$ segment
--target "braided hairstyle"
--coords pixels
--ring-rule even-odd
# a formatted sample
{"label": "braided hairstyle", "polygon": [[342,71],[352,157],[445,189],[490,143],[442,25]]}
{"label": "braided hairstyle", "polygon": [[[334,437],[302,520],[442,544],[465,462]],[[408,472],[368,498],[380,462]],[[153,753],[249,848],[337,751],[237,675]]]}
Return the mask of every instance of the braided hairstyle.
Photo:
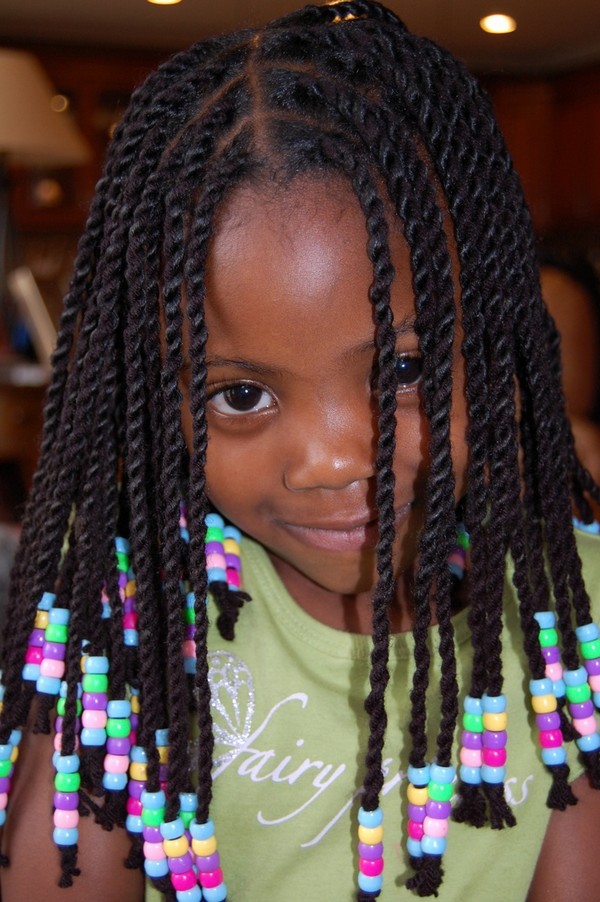
{"label": "braided hairstyle", "polygon": [[[470,699],[502,697],[501,614],[506,554],[512,554],[526,650],[534,680],[545,677],[536,616],[555,604],[568,669],[580,667],[574,628],[588,625],[590,613],[571,525],[572,504],[583,521],[591,519],[587,496],[600,501],[600,492],[576,458],[562,398],[557,336],[540,298],[530,217],[487,97],[465,68],[436,44],[411,34],[389,10],[371,0],[344,0],[323,6],[310,6],[260,28],[204,41],[168,60],[136,91],[111,145],[66,296],[47,401],[42,446],[13,575],[4,664],[4,697],[0,745],[26,722],[36,688],[20,676],[42,593],[53,592],[70,617],[63,688],[62,757],[75,753],[81,649],[110,661],[110,698],[121,699],[132,691],[140,703],[136,743],[144,755],[147,792],[158,793],[163,771],[155,733],[168,725],[169,751],[164,821],[174,822],[193,770],[197,780],[195,822],[206,825],[211,801],[212,731],[207,649],[205,518],[210,510],[204,472],[207,444],[204,298],[206,262],[217,209],[236,184],[266,178],[287,184],[300,174],[341,175],[351,186],[364,213],[373,278],[370,295],[376,330],[379,420],[377,449],[378,579],[374,592],[371,688],[365,704],[370,726],[361,802],[365,812],[376,812],[382,787],[390,603],[393,597],[395,374],[395,338],[390,307],[391,266],[386,209],[394,208],[410,249],[418,338],[423,361],[422,406],[431,428],[426,514],[419,541],[414,593],[415,672],[411,696],[411,769],[419,775],[431,756],[439,767],[449,769],[459,707],[452,623],[452,582],[447,563],[456,539],[455,487],[450,443],[452,349],[457,315],[464,334],[469,456],[464,521],[471,538],[469,589],[474,662]],[[499,783],[460,783],[457,819],[500,826],[514,822]],[[138,647],[123,645],[124,605],[115,570],[114,536],[127,534],[137,586]],[[430,668],[427,634],[433,611],[440,626],[442,670],[440,727],[435,750],[427,748],[425,700]],[[195,600],[196,663],[193,693],[183,671],[181,572],[186,572]],[[181,431],[179,377],[183,361],[184,293],[189,341],[192,448],[187,452]],[[436,893],[441,879],[440,856],[423,849],[409,884],[420,896]],[[102,751],[81,747],[82,785],[102,793]],[[220,585],[214,589],[223,610],[218,625],[230,639],[242,597]],[[552,769],[551,805],[573,803],[566,764],[559,762]],[[107,802],[94,812],[105,825],[124,822],[126,793],[107,793]],[[76,871],[77,846],[62,846],[64,884],[69,885]],[[453,284],[448,215],[460,271],[459,310]],[[36,728],[44,730],[56,698],[42,695]],[[189,762],[190,707],[197,718],[197,761]],[[181,495],[188,501],[189,548],[180,537]],[[589,749],[585,760],[597,786],[600,781],[598,751]],[[375,898],[380,890],[359,880],[358,899]],[[173,899],[169,877],[157,877],[158,887]],[[140,864],[139,836],[129,861]]]}

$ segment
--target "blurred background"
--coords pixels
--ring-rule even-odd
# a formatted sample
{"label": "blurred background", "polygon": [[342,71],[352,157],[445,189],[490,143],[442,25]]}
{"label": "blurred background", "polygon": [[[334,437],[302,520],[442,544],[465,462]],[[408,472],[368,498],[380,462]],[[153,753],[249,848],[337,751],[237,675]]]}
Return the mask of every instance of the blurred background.
{"label": "blurred background", "polygon": [[[110,137],[134,87],[171,52],[213,33],[271,19],[298,6],[297,0],[183,0],[172,5],[126,0],[3,0],[0,22],[0,308],[0,523],[17,524],[37,456],[42,404],[48,375],[47,362],[78,239]],[[448,47],[481,77],[489,92],[523,183],[541,246],[556,267],[566,259],[581,259],[597,274],[600,263],[600,3],[596,0],[543,0],[500,0],[494,5],[486,0],[387,0],[408,26]],[[484,32],[479,21],[489,13],[507,14],[516,21],[516,30],[498,34]],[[589,415],[597,423],[597,404]],[[48,106],[43,115],[35,105]]]}

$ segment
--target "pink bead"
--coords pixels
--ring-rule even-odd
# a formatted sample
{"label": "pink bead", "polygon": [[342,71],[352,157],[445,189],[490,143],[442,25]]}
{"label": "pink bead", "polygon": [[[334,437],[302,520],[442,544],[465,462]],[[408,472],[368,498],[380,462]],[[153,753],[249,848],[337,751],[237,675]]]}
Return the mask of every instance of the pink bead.
{"label": "pink bead", "polygon": [[379,858],[374,860],[364,859],[360,858],[359,861],[359,870],[367,876],[373,877],[378,876],[382,873],[384,866],[384,858]]}
{"label": "pink bead", "polygon": [[489,748],[483,748],[483,764],[492,767],[502,767],[506,764],[507,757],[506,748],[491,749]]}
{"label": "pink bead", "polygon": [[541,748],[553,748],[560,747],[563,742],[563,735],[561,729],[555,730],[543,730],[538,733],[539,740]]}
{"label": "pink bead", "polygon": [[59,828],[70,829],[77,827],[79,820],[79,813],[77,809],[66,810],[62,809],[55,809],[53,817],[54,825]]}
{"label": "pink bead", "polygon": [[206,555],[206,566],[207,570],[214,569],[226,569],[226,563],[224,555],[214,553]]}
{"label": "pink bead", "polygon": [[213,888],[219,886],[223,881],[223,873],[220,867],[211,872],[201,872],[198,876],[199,881],[201,886],[207,888]]}
{"label": "pink bead", "polygon": [[196,658],[196,644],[194,640],[185,640],[182,645],[183,655],[187,658]]}
{"label": "pink bead", "polygon": [[101,710],[85,709],[82,713],[82,718],[81,718],[83,727],[95,729],[96,728],[105,728],[107,721],[107,714],[106,710]]}
{"label": "pink bead", "polygon": [[600,691],[600,674],[593,675],[588,675],[588,682],[593,692],[596,692]]}
{"label": "pink bead", "polygon": [[59,679],[63,677],[65,672],[65,665],[64,661],[48,658],[44,658],[40,665],[40,673],[45,676],[54,677]]}
{"label": "pink bead", "polygon": [[141,816],[142,814],[143,807],[140,801],[136,799],[129,797],[126,806],[128,814],[135,816]]}
{"label": "pink bead", "polygon": [[241,583],[239,574],[236,570],[232,568],[227,568],[227,579],[229,583],[237,588],[241,588]]}
{"label": "pink bead", "polygon": [[25,658],[25,663],[40,665],[43,659],[42,649],[40,647],[30,646],[26,649]]}
{"label": "pink bead", "polygon": [[447,818],[435,818],[427,816],[425,819],[423,826],[425,835],[437,838],[446,836],[448,832],[449,823]]}
{"label": "pink bead", "polygon": [[563,675],[563,670],[562,666],[560,662],[554,662],[546,665],[545,672],[545,676],[549,679],[556,681],[562,679]]}
{"label": "pink bead", "polygon": [[471,749],[462,747],[460,751],[460,760],[462,764],[468,767],[480,767],[482,763],[482,751],[479,749]]}
{"label": "pink bead", "polygon": [[408,833],[411,839],[419,840],[422,838],[424,831],[423,824],[410,820],[408,822]]}
{"label": "pink bead", "polygon": [[[53,743],[55,751],[62,752],[62,734],[63,733],[59,732],[55,734]],[[79,740],[77,736],[75,738],[75,751],[79,750]]]}
{"label": "pink bead", "polygon": [[163,848],[162,842],[156,843],[144,842],[143,847],[143,851],[144,857],[148,860],[154,861],[161,860],[166,858]]}
{"label": "pink bead", "polygon": [[173,888],[177,891],[183,891],[191,889],[196,885],[197,876],[193,870],[190,870],[179,874],[171,873],[171,881]]}
{"label": "pink bead", "polygon": [[138,617],[137,613],[133,612],[130,612],[123,615],[123,629],[137,629]]}
{"label": "pink bead", "polygon": [[591,715],[591,717],[580,719],[573,719],[572,724],[575,730],[583,736],[592,734],[596,732],[597,728],[595,717]]}
{"label": "pink bead", "polygon": [[0,793],[0,810],[4,810],[7,806],[8,798],[8,794],[9,793],[5,792],[4,793]]}
{"label": "pink bead", "polygon": [[129,765],[129,760],[128,756],[120,755],[107,754],[104,759],[104,770],[108,773],[114,773],[118,774],[123,773],[127,773]]}

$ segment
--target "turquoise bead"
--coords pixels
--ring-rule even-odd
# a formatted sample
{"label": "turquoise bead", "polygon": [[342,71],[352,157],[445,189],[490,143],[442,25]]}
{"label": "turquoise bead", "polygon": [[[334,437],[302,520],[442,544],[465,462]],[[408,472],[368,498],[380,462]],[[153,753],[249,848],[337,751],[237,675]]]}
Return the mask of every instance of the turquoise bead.
{"label": "turquoise bead", "polygon": [[583,666],[573,670],[564,670],[562,675],[567,686],[570,687],[578,686],[587,682],[587,670]]}
{"label": "turquoise bead", "polygon": [[166,799],[164,791],[160,790],[156,792],[151,792],[144,790],[141,795],[141,799],[140,800],[144,808],[153,809],[164,807],[166,804]]}
{"label": "turquoise bead", "polygon": [[126,820],[126,828],[129,833],[142,833],[144,825],[141,816],[128,814]]}
{"label": "turquoise bead", "polygon": [[567,760],[567,754],[565,749],[561,746],[557,747],[549,748],[543,748],[541,751],[541,757],[544,764],[550,767],[565,764]]}
{"label": "turquoise bead", "polygon": [[430,769],[430,777],[431,781],[439,783],[453,783],[456,773],[454,766],[443,766],[433,763]]}
{"label": "turquoise bead", "polygon": [[[370,893],[377,893],[381,891],[383,883],[382,877],[380,875],[376,876],[368,876],[359,871],[358,878],[358,883],[359,887],[363,892]],[[203,890],[205,899],[207,899],[206,890]]]}
{"label": "turquoise bead", "polygon": [[184,826],[183,822],[179,817],[171,821],[163,821],[160,825],[160,831],[163,839],[169,840],[176,839],[182,836],[184,832]]}
{"label": "turquoise bead", "polygon": [[379,827],[383,821],[383,812],[379,807],[372,811],[367,811],[361,806],[358,813],[358,821],[360,825],[369,828]]}
{"label": "turquoise bead", "polygon": [[217,886],[210,888],[202,887],[202,894],[204,902],[225,902],[227,895],[227,887],[225,883],[222,883]]}
{"label": "turquoise bead", "polygon": [[503,713],[506,709],[506,699],[503,694],[496,696],[489,696],[485,693],[482,698],[483,708],[484,712],[489,713]]}
{"label": "turquoise bead", "polygon": [[496,784],[502,783],[506,776],[506,767],[495,767],[487,765],[482,765],[481,772],[482,779],[485,783]]}
{"label": "turquoise bead", "polygon": [[424,835],[421,840],[421,846],[424,854],[435,855],[440,856],[444,854],[446,847],[446,837],[433,837]]}
{"label": "turquoise bead", "polygon": [[126,773],[112,773],[104,772],[102,781],[103,786],[106,790],[114,792],[124,790],[127,786],[128,778]]}
{"label": "turquoise bead", "polygon": [[128,554],[130,550],[130,545],[129,541],[125,538],[121,537],[115,537],[115,548],[119,553]]}
{"label": "turquoise bead", "polygon": [[420,841],[409,837],[406,842],[406,845],[409,856],[413,858],[421,858],[423,854]]}
{"label": "turquoise bead", "polygon": [[575,630],[578,641],[582,643],[597,640],[600,636],[600,631],[597,625],[593,622],[579,627]]}
{"label": "turquoise bead", "polygon": [[214,527],[222,530],[224,527],[224,520],[219,514],[215,513],[211,513],[205,516],[205,525],[209,528]]}
{"label": "turquoise bead", "polygon": [[430,768],[428,764],[422,767],[415,767],[409,764],[407,771],[407,777],[409,782],[413,785],[418,787],[427,785],[429,783],[430,775]]}
{"label": "turquoise bead", "polygon": [[464,709],[466,713],[477,715],[481,715],[483,711],[482,700],[478,698],[472,697],[467,695],[464,701]]}
{"label": "turquoise bead", "polygon": [[167,858],[155,860],[150,860],[146,859],[144,862],[144,868],[147,875],[152,878],[157,878],[165,876],[169,873],[168,862]]}
{"label": "turquoise bead", "polygon": [[542,696],[552,694],[552,680],[548,678],[542,678],[540,679],[532,679],[529,683],[529,689],[532,696]]}
{"label": "turquoise bead", "polygon": [[211,838],[214,834],[214,825],[211,819],[203,824],[199,824],[194,818],[191,822],[189,827],[192,838],[198,840],[205,840]]}
{"label": "turquoise bead", "polygon": [[534,618],[537,622],[541,629],[552,629],[555,624],[555,617],[554,613],[549,611],[534,613]]}
{"label": "turquoise bead", "polygon": [[460,779],[465,783],[471,785],[478,785],[482,782],[481,773],[481,767],[470,767],[465,765],[461,765],[459,771]]}
{"label": "turquoise bead", "polygon": [[56,594],[48,592],[44,592],[40,601],[38,605],[38,608],[45,611],[50,611],[56,599]]}
{"label": "turquoise bead", "polygon": [[131,713],[131,705],[129,701],[120,699],[122,700],[112,700],[108,702],[107,709],[107,716],[110,718],[129,718]]}
{"label": "turquoise bead", "polygon": [[600,735],[596,732],[576,739],[577,747],[583,752],[593,752],[600,748]]}
{"label": "turquoise bead", "polygon": [[61,828],[55,827],[53,830],[53,839],[55,844],[61,846],[69,846],[77,844],[79,836],[78,828]]}
{"label": "turquoise bead", "polygon": [[197,885],[188,890],[177,890],[175,894],[176,896],[177,902],[201,902],[202,898],[202,892],[199,886]]}

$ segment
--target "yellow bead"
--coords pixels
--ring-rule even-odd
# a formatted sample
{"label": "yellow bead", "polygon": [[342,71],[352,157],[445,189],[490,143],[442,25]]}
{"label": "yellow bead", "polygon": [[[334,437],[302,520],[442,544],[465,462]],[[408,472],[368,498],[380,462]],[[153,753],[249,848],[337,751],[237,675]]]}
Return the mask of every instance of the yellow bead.
{"label": "yellow bead", "polygon": [[129,775],[131,779],[142,782],[147,780],[147,764],[139,762],[131,762],[129,769]]}
{"label": "yellow bead", "polygon": [[168,756],[169,750],[168,746],[157,747],[159,762],[161,764],[168,764]]}
{"label": "yellow bead", "polygon": [[216,838],[214,835],[206,840],[192,839],[192,849],[196,856],[206,857],[212,855],[217,849],[217,843]]}
{"label": "yellow bead", "polygon": [[48,626],[49,619],[47,611],[37,611],[35,619],[35,628],[44,629]]}
{"label": "yellow bead", "polygon": [[139,696],[133,695],[130,700],[132,713],[139,714],[141,709],[140,703]]}
{"label": "yellow bead", "polygon": [[175,839],[163,840],[163,849],[166,855],[172,858],[180,857],[186,854],[189,849],[188,841],[186,836],[183,835]]}
{"label": "yellow bead", "polygon": [[238,543],[234,539],[230,538],[226,538],[223,542],[223,546],[225,553],[230,553],[239,556],[240,552],[240,548]]}
{"label": "yellow bead", "polygon": [[10,760],[13,764],[17,759],[19,755],[19,750],[18,746],[14,746],[12,750],[10,757]]}
{"label": "yellow bead", "polygon": [[552,694],[546,694],[548,695],[537,696],[533,696],[531,700],[533,710],[537,714],[549,713],[555,711],[557,708],[557,702],[556,697]]}
{"label": "yellow bead", "polygon": [[407,798],[409,803],[419,806],[425,806],[429,797],[427,787],[417,787],[410,783],[409,783],[407,791]]}
{"label": "yellow bead", "polygon": [[501,712],[497,713],[491,712],[484,712],[483,717],[483,723],[484,729],[493,732],[500,732],[506,730],[508,721],[507,712]]}
{"label": "yellow bead", "polygon": [[134,597],[136,594],[136,581],[131,580],[126,583],[125,589],[125,597]]}
{"label": "yellow bead", "polygon": [[383,826],[373,827],[369,828],[359,824],[358,831],[358,835],[359,841],[369,845],[375,845],[383,841]]}

